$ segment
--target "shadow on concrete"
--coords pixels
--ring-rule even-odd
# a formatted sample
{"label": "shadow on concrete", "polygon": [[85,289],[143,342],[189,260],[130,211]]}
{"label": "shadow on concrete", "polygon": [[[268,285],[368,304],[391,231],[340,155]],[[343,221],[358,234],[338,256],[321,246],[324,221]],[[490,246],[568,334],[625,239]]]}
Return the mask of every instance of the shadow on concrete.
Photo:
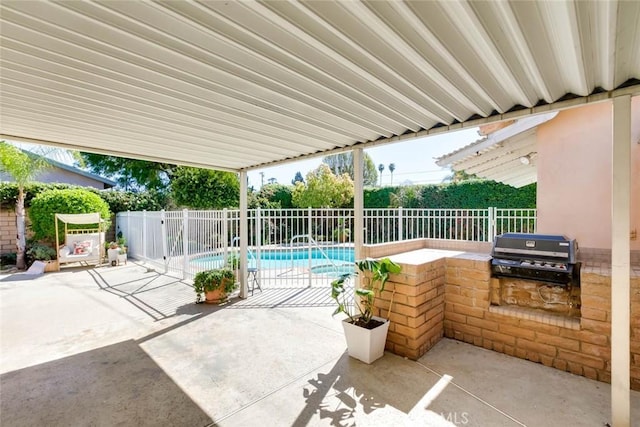
{"label": "shadow on concrete", "polygon": [[119,343],[34,366],[10,372],[0,376],[2,384],[2,398],[0,402],[0,423],[3,427],[40,425],[47,426],[67,426],[80,425],[103,426],[109,425],[148,426],[173,425],[178,426],[206,426],[213,425],[211,418],[177,386],[134,340],[128,340]]}
{"label": "shadow on concrete", "polygon": [[292,425],[301,427],[309,424],[317,416],[331,426],[346,427],[356,425],[356,417],[358,413],[370,414],[375,411],[387,407],[391,407],[408,415],[436,381],[436,377],[426,372],[417,372],[412,362],[406,361],[397,356],[388,354],[371,365],[367,365],[352,358],[345,351],[328,373],[319,372],[308,380],[308,385],[302,389],[306,405]]}
{"label": "shadow on concrete", "polygon": [[257,291],[246,299],[239,301],[231,307],[237,309],[258,308],[289,308],[312,307],[333,307],[337,304],[331,297],[331,287],[326,287],[282,288],[270,288],[266,289],[262,292]]}
{"label": "shadow on concrete", "polygon": [[172,317],[180,313],[180,308],[195,303],[195,294],[192,286],[184,281],[150,270],[142,277],[131,280],[110,278],[97,269],[88,272],[100,289],[123,299],[134,306],[154,320],[160,320]]}
{"label": "shadow on concrete", "polygon": [[19,273],[15,273],[1,279],[0,278],[0,282],[9,282],[24,281],[28,281],[35,280],[41,277],[43,277],[43,274],[35,274]]}

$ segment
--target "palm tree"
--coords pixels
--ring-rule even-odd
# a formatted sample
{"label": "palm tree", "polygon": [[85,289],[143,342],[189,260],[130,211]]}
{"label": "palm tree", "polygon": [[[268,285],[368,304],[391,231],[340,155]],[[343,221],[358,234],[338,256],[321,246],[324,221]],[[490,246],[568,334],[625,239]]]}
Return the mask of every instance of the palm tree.
{"label": "palm tree", "polygon": [[17,230],[16,249],[16,266],[20,269],[26,268],[25,255],[26,246],[25,219],[25,210],[24,206],[25,196],[25,186],[35,178],[48,164],[44,158],[40,156],[27,154],[18,148],[3,141],[0,141],[0,170],[11,176],[16,182],[18,189],[18,195],[16,199],[16,226]]}
{"label": "palm tree", "polygon": [[388,167],[389,170],[391,175],[391,185],[393,185],[393,174],[396,168],[394,163],[390,163]]}
{"label": "palm tree", "polygon": [[382,163],[380,165],[379,163],[378,169],[380,173],[380,188],[382,185],[382,172],[384,171],[385,167]]}

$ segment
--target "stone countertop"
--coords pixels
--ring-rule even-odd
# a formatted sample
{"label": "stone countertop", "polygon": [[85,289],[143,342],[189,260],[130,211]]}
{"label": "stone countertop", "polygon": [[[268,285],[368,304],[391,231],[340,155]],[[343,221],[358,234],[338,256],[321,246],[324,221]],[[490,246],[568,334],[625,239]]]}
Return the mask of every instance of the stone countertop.
{"label": "stone countertop", "polygon": [[465,253],[463,252],[446,250],[432,249],[417,249],[419,250],[414,250],[391,255],[388,258],[399,264],[410,265],[419,265],[439,260],[440,259],[457,256]]}
{"label": "stone countertop", "polygon": [[[587,273],[599,275],[607,277],[611,276],[611,262],[586,261],[582,261],[581,272],[583,273]],[[640,265],[631,265],[630,278],[640,278]]]}

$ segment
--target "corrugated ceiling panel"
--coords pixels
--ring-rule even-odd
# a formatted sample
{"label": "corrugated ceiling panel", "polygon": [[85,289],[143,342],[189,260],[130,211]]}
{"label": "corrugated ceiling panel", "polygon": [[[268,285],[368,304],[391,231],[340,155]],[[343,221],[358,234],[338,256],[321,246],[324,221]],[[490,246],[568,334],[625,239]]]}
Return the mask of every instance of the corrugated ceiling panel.
{"label": "corrugated ceiling panel", "polygon": [[[302,3],[283,1],[253,2],[39,2],[3,1],[0,7],[2,43],[0,47],[0,134],[54,142],[89,151],[109,150],[120,155],[233,170],[237,170],[412,133],[556,101],[570,94],[584,96],[603,89],[610,92],[631,79],[640,79],[640,2],[529,2],[511,1],[489,2],[444,1],[368,2],[316,1]],[[517,177],[519,183],[530,178]]]}

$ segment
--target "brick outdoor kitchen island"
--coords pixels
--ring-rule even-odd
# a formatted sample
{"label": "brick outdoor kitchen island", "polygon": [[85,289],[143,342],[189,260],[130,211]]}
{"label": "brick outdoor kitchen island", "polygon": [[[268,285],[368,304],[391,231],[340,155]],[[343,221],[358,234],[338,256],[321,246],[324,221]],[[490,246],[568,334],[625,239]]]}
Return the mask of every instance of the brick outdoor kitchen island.
{"label": "brick outdoor kitchen island", "polygon": [[[552,287],[545,288],[545,293],[537,300],[539,292],[531,292],[531,283],[525,283],[513,293],[518,284],[491,277],[490,261],[491,257],[488,253],[445,250],[428,248],[429,240],[414,240],[404,244],[365,246],[364,256],[373,258],[388,257],[403,267],[401,273],[391,276],[383,293],[376,300],[377,315],[390,318],[390,327],[386,343],[386,350],[413,360],[419,359],[444,336],[604,382],[610,382],[611,362],[611,306],[610,299],[611,287],[610,268],[602,263],[584,262],[581,274],[581,285],[578,295],[566,295],[566,300],[577,302],[566,306],[566,310],[546,304],[551,299],[564,299],[561,289],[552,294]],[[631,273],[631,388],[640,391],[640,270],[635,263]]]}

